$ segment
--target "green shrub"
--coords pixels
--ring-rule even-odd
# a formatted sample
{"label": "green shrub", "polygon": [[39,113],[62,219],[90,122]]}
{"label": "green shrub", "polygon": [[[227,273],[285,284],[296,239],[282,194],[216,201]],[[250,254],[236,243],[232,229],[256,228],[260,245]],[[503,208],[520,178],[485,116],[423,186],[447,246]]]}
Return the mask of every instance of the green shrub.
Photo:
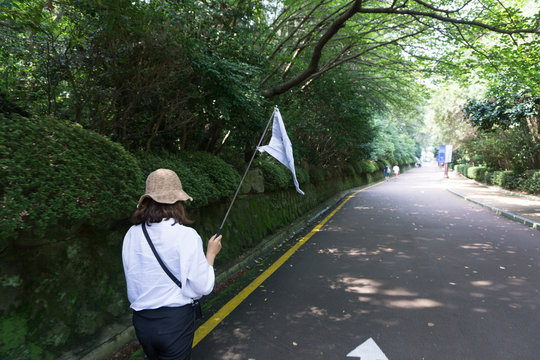
{"label": "green shrub", "polygon": [[489,170],[486,170],[486,172],[484,174],[483,182],[489,185],[493,185],[493,180],[494,172]]}
{"label": "green shrub", "polygon": [[0,146],[0,188],[2,195],[0,202],[0,218],[2,222],[0,237],[5,240],[17,238],[21,232],[31,236],[45,237],[46,234],[59,238],[84,223],[100,225],[124,218],[129,215],[141,190],[142,175],[135,159],[119,145],[102,136],[76,125],[70,125],[51,117],[38,118],[27,118],[13,113],[10,117],[0,116],[1,135]]}
{"label": "green shrub", "polygon": [[367,160],[363,160],[357,163],[358,173],[361,174],[369,174],[374,172],[377,171],[377,166],[375,162]]}
{"label": "green shrub", "polygon": [[512,171],[506,170],[508,171],[496,171],[493,173],[492,182],[495,185],[497,185],[505,189],[509,189],[510,190],[518,188],[520,181],[519,176]]}
{"label": "green shrub", "polygon": [[317,184],[321,183],[325,181],[325,173],[322,167],[311,166],[309,170],[309,177],[311,180],[313,184]]}
{"label": "green shrub", "polygon": [[228,164],[220,158],[206,152],[197,152],[193,153],[186,153],[182,160],[192,169],[196,168],[200,170],[205,176],[209,178],[214,185],[218,193],[216,199],[227,199],[232,198],[240,182],[241,177],[234,167]]}
{"label": "green shrub", "polygon": [[475,180],[482,181],[484,180],[484,175],[487,169],[484,167],[469,167],[467,170],[467,177]]}
{"label": "green shrub", "polygon": [[523,181],[520,185],[521,190],[531,194],[540,194],[540,171],[538,170],[530,170],[525,172],[525,176]]}
{"label": "green shrub", "polygon": [[470,165],[464,164],[456,165],[456,167],[455,168],[457,172],[465,176],[469,175],[468,174],[468,169],[472,166]]}
{"label": "green shrub", "polygon": [[297,179],[300,185],[307,184],[310,182],[310,177],[307,171],[300,167],[297,167],[295,168]]}
{"label": "green shrub", "polygon": [[271,159],[269,156],[263,155],[258,158],[254,163],[254,167],[257,167],[261,169],[263,173],[264,181],[265,192],[270,192],[288,188],[288,187],[293,185],[292,175],[290,170],[280,163]]}
{"label": "green shrub", "polygon": [[347,163],[345,169],[344,168],[346,177],[347,176],[351,176],[353,177],[357,176],[357,171],[354,165],[355,164]]}
{"label": "green shrub", "polygon": [[178,175],[182,183],[184,190],[193,198],[192,202],[187,201],[187,206],[191,208],[198,208],[206,205],[213,201],[230,198],[234,193],[240,181],[240,176],[234,167],[217,157],[207,153],[195,152],[197,153],[184,152],[177,154],[173,154],[166,152],[161,153],[143,154],[139,154],[139,163],[144,175],[146,176],[153,171],[160,168],[166,168],[175,171]]}

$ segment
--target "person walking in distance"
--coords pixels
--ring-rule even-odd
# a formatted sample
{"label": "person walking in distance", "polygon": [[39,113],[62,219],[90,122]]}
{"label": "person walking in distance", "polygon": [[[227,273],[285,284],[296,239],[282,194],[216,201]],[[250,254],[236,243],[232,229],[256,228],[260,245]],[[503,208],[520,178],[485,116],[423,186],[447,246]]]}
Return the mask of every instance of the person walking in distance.
{"label": "person walking in distance", "polygon": [[384,176],[386,181],[389,181],[391,169],[390,169],[389,165],[386,165],[384,169]]}
{"label": "person walking in distance", "polygon": [[213,290],[215,279],[213,264],[216,256],[220,252],[222,236],[212,236],[208,242],[206,254],[204,253],[202,239],[193,228],[186,226],[192,223],[185,214],[184,201],[193,199],[182,188],[181,181],[173,170],[159,169],[149,174],[146,183],[146,192],[141,197],[132,218],[133,224],[124,237],[122,252],[122,257],[127,286],[127,293],[133,313],[133,323],[137,337],[147,357],[152,360],[178,360],[190,358],[195,328],[195,321],[200,309],[198,299],[208,294]]}
{"label": "person walking in distance", "polygon": [[394,164],[393,171],[396,179],[398,177],[400,169],[398,165],[396,164],[395,166]]}

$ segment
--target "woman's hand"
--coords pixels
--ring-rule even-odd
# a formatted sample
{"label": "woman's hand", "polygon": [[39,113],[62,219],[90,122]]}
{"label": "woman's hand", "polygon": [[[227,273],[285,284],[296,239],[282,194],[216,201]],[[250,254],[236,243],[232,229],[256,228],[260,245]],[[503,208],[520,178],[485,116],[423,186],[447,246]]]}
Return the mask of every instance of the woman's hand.
{"label": "woman's hand", "polygon": [[220,251],[222,247],[221,240],[223,235],[219,235],[216,239],[216,237],[214,234],[209,240],[207,245],[206,258],[209,265],[213,266],[215,258]]}

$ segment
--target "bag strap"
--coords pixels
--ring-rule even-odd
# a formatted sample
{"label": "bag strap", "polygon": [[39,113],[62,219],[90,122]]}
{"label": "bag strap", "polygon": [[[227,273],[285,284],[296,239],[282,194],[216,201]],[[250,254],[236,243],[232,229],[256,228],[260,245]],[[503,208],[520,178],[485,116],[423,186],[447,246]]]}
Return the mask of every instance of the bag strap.
{"label": "bag strap", "polygon": [[145,225],[145,222],[142,223],[142,228],[145,236],[156,258],[161,266],[165,272],[171,279],[179,288],[183,288],[181,283],[170,271],[166,266],[158,254],[150,238]]}

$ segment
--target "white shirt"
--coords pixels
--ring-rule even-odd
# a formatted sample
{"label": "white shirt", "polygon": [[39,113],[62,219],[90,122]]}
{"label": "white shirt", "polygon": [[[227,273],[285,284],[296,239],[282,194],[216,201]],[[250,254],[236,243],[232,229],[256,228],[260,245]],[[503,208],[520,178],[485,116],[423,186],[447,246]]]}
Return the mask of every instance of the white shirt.
{"label": "white shirt", "polygon": [[127,293],[132,309],[138,311],[146,309],[154,309],[165,306],[172,307],[181,306],[191,303],[193,298],[197,299],[210,293],[213,289],[215,278],[214,269],[207,261],[203,249],[202,240],[194,229],[178,224],[172,225],[175,220],[169,219],[146,227],[149,235],[159,255],[168,268],[182,283],[181,289],[172,281],[159,264],[150,247],[144,235],[141,225],[134,225],[129,229],[124,238],[122,253],[123,263],[127,286]]}

